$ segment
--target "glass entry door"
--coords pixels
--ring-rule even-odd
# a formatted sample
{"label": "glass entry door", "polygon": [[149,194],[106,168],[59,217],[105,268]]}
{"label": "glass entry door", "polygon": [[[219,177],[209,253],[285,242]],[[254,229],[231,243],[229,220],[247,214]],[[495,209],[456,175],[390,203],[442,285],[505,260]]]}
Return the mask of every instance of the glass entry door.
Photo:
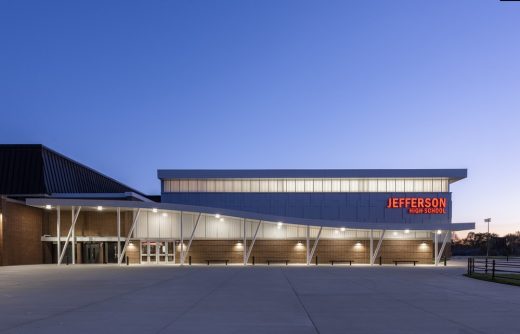
{"label": "glass entry door", "polygon": [[166,256],[167,252],[166,249],[167,247],[166,242],[157,242],[157,246],[156,244],[157,250],[157,258],[159,263],[166,263],[167,261]]}
{"label": "glass entry door", "polygon": [[174,242],[160,241],[141,241],[141,263],[146,264],[146,263],[153,264],[159,264],[174,263],[175,261]]}

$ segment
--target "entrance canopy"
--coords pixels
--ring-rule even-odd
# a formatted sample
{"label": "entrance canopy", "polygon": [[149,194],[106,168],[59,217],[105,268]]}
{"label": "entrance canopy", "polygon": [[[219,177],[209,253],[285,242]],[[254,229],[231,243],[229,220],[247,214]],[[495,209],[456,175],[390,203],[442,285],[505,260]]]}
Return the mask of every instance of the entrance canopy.
{"label": "entrance canopy", "polygon": [[96,208],[100,206],[106,209],[113,209],[118,208],[131,210],[135,209],[173,211],[178,211],[216,215],[217,214],[233,217],[270,222],[282,222],[288,224],[305,225],[338,228],[360,229],[403,230],[408,229],[429,231],[434,230],[460,231],[465,230],[470,230],[475,228],[475,223],[471,222],[459,223],[428,223],[414,224],[398,222],[358,222],[334,220],[310,219],[282,216],[262,214],[258,213],[201,206],[196,206],[168,203],[96,199],[46,198],[28,198],[25,203],[30,206],[45,208],[48,206],[54,207],[59,206],[63,208],[68,207],[73,207]]}

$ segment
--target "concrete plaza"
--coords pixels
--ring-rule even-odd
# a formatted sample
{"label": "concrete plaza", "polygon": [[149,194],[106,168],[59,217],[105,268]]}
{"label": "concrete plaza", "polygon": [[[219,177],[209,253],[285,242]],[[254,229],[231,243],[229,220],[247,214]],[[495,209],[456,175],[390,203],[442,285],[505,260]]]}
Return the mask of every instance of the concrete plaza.
{"label": "concrete plaza", "polygon": [[416,266],[377,266],[372,268],[367,266],[310,266],[263,266],[247,267],[214,265],[210,267],[146,266],[83,265],[58,267],[51,265],[0,267],[0,332],[15,333],[170,333],[425,333],[516,333],[520,331],[520,288],[466,278],[461,275],[465,270],[465,262],[452,261],[448,267]]}

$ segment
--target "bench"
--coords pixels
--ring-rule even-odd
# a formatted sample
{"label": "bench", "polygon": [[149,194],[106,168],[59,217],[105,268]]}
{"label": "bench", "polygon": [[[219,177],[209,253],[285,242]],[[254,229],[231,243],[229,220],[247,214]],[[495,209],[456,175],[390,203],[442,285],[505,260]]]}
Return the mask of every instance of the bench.
{"label": "bench", "polygon": [[269,265],[272,263],[285,263],[287,267],[289,261],[288,259],[280,260],[272,260],[268,259],[267,262],[268,266]]}
{"label": "bench", "polygon": [[356,262],[352,260],[329,260],[329,261],[333,267],[334,263],[349,263],[350,267],[352,264],[352,262]]}
{"label": "bench", "polygon": [[208,266],[209,266],[210,263],[225,263],[226,267],[228,265],[228,261],[230,260],[227,259],[206,259],[208,260],[204,260],[206,261]]}
{"label": "bench", "polygon": [[413,263],[414,266],[416,266],[416,263],[420,261],[414,260],[394,260],[395,265],[396,267],[398,263]]}

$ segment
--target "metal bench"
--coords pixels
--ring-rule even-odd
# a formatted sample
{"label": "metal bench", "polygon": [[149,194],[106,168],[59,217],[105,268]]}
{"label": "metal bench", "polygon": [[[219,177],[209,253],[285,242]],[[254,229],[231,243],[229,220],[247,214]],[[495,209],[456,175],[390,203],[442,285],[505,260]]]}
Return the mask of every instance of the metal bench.
{"label": "metal bench", "polygon": [[349,263],[350,267],[352,264],[352,262],[356,262],[352,260],[329,260],[329,261],[333,267],[334,263]]}
{"label": "metal bench", "polygon": [[206,261],[208,266],[209,266],[210,263],[225,263],[226,267],[228,265],[228,261],[230,260],[227,259],[206,259],[208,260],[204,260]]}
{"label": "metal bench", "polygon": [[414,260],[394,260],[395,265],[396,267],[398,263],[413,263],[414,266],[416,266],[416,263],[420,261]]}
{"label": "metal bench", "polygon": [[268,259],[267,262],[268,266],[269,265],[272,263],[285,263],[287,267],[289,261],[288,259],[284,259],[282,260],[276,259],[272,260]]}

